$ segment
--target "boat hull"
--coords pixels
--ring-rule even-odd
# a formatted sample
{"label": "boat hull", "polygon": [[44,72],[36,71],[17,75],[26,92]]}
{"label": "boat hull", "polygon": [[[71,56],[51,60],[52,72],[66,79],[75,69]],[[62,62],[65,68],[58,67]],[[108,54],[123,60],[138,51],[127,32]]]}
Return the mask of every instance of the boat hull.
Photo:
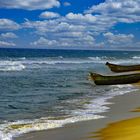
{"label": "boat hull", "polygon": [[112,64],[108,62],[106,64],[110,69],[111,71],[116,72],[124,72],[135,71],[139,71],[140,69],[140,65],[134,65],[126,66],[120,65]]}
{"label": "boat hull", "polygon": [[90,73],[90,79],[92,79],[96,85],[110,85],[123,84],[127,84],[136,83],[140,81],[140,73],[133,74],[121,75],[108,76],[104,76],[99,74],[94,73]]}

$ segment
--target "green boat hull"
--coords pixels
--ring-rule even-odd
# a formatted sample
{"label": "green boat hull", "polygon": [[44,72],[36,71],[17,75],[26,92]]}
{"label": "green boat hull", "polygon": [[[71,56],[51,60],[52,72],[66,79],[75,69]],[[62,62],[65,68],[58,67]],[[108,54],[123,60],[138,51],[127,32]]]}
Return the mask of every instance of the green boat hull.
{"label": "green boat hull", "polygon": [[124,72],[135,71],[139,71],[140,69],[140,65],[134,65],[126,66],[120,65],[112,64],[108,62],[106,64],[110,69],[111,71],[116,72]]}
{"label": "green boat hull", "polygon": [[110,85],[123,84],[127,84],[136,83],[140,81],[140,73],[131,74],[123,75],[106,76],[101,75],[96,73],[90,73],[90,79],[93,80],[96,85]]}

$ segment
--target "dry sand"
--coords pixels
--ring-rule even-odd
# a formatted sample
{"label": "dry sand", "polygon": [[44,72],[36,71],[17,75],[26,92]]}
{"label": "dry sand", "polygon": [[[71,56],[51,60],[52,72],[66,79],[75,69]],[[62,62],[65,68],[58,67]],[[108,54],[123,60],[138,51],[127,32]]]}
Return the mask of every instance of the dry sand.
{"label": "dry sand", "polygon": [[[132,93],[128,93],[124,95],[118,96],[108,101],[114,104],[107,105],[110,107],[110,111],[109,109],[108,112],[101,114],[107,117],[105,118],[96,120],[81,122],[76,123],[67,125],[61,128],[37,132],[32,132],[27,134],[23,134],[23,135],[17,138],[14,139],[17,140],[95,140],[101,138],[103,139],[101,140],[122,140],[122,139],[117,138],[113,133],[114,131],[114,134],[120,129],[120,131],[118,132],[124,132],[120,128],[124,123],[125,122],[121,120],[126,120],[125,123],[124,128],[127,127],[130,132],[126,134],[132,134],[131,131],[133,131],[133,137],[135,136],[138,131],[140,131],[140,127],[137,127],[137,131],[131,129],[130,129],[133,123],[131,122],[136,122],[140,125],[140,115],[139,111],[134,111],[135,109],[140,107],[140,91],[137,91]],[[111,134],[112,132],[112,139],[108,139],[108,134]],[[134,138],[130,140],[140,140]],[[129,140],[124,137],[124,140]],[[123,133],[121,135],[123,139]],[[113,137],[116,137],[116,139],[113,139]],[[118,128],[115,127],[117,126]]]}

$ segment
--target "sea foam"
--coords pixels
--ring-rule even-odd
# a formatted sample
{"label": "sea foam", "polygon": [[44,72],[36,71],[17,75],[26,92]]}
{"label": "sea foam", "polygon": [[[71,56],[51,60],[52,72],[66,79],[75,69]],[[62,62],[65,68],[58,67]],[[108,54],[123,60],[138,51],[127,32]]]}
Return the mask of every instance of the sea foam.
{"label": "sea foam", "polygon": [[8,61],[0,61],[0,71],[20,71],[26,68],[25,65],[24,65],[19,61],[10,61],[6,60]]}
{"label": "sea foam", "polygon": [[107,100],[110,99],[114,97],[115,96],[120,95],[133,91],[138,90],[135,88],[132,87],[134,86],[127,84],[129,85],[116,85],[110,86],[110,90],[108,90],[104,96],[98,97],[89,101],[89,103],[84,105],[82,109],[80,109],[72,110],[70,114],[68,116],[58,117],[59,118],[51,117],[43,117],[38,119],[28,120],[20,120],[13,122],[6,122],[2,124],[0,124],[0,140],[12,140],[12,138],[28,132],[44,130],[52,129],[62,127],[67,124],[73,123],[81,121],[85,121],[90,120],[103,118],[106,117],[99,114],[107,111],[110,109],[107,105],[111,103]]}

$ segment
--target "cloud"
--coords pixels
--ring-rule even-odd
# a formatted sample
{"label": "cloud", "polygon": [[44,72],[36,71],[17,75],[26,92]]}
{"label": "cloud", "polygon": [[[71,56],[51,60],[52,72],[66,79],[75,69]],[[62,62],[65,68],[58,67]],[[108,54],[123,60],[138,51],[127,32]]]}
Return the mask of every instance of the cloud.
{"label": "cloud", "polygon": [[0,46],[3,47],[9,47],[16,46],[16,44],[12,42],[11,43],[11,39],[14,39],[19,37],[15,34],[11,32],[6,32],[8,33],[1,33],[0,35],[0,39],[4,39],[2,40],[0,40]]}
{"label": "cloud", "polygon": [[15,34],[11,32],[6,32],[8,33],[4,33],[0,34],[0,38],[9,38],[14,39],[12,38],[17,38],[19,37]]}
{"label": "cloud", "polygon": [[[30,44],[37,46],[37,45],[42,46],[46,46],[61,47],[59,46],[64,47],[78,47],[89,46],[93,46],[95,45],[95,41],[94,37],[89,34],[91,33],[81,32],[82,31],[77,32],[73,30],[74,31],[69,31],[69,28],[66,32],[66,26],[64,25],[60,26],[56,29],[58,30],[54,29],[53,32],[54,33],[48,32],[44,34],[41,34],[45,37],[41,37],[36,41],[35,41]],[[63,31],[62,28],[63,27],[65,28]]]}
{"label": "cloud", "polygon": [[1,31],[6,30],[18,30],[20,27],[21,26],[17,23],[9,19],[5,19],[4,18],[0,19],[0,30],[3,30]]}
{"label": "cloud", "polygon": [[42,35],[42,34],[46,34],[46,35],[50,33],[53,33],[50,35],[55,35],[55,33],[73,32],[75,31],[76,32],[85,30],[85,27],[82,25],[74,25],[70,23],[66,22],[68,21],[63,21],[63,19],[58,19],[54,20],[50,20],[36,21],[26,21],[23,25],[24,28],[31,28],[36,29],[36,33]]}
{"label": "cloud", "polygon": [[133,14],[131,13],[136,14],[138,14],[140,11],[139,6],[140,8],[140,0],[128,0],[130,1],[126,0],[107,0],[103,3],[98,4],[100,5],[93,6],[86,12],[93,13],[100,13],[104,14],[113,13],[111,14],[118,13],[122,13],[125,14],[123,13]]}
{"label": "cloud", "polygon": [[116,35],[110,32],[105,33],[103,34],[106,39],[107,39],[108,43],[117,45],[118,44],[127,44],[132,42],[134,38],[134,35],[132,34],[116,34]]}
{"label": "cloud", "polygon": [[95,14],[95,15],[97,14],[101,15],[105,17],[109,17],[111,22],[111,20],[114,20],[117,24],[117,22],[130,23],[139,22],[140,20],[140,0],[128,0],[130,1],[126,0],[107,0],[103,3],[98,4],[100,5],[95,5],[90,8],[90,9],[85,11],[85,13]]}
{"label": "cloud", "polygon": [[[51,40],[50,41],[55,39],[55,44],[53,40],[53,45],[59,46],[72,47],[82,47],[86,46],[91,47],[96,47],[103,46],[105,42],[99,43],[96,42],[96,38],[99,34],[104,32],[108,30],[114,23],[113,21],[110,21],[110,18],[99,18],[97,14],[97,16],[94,16],[90,14],[79,14],[69,13],[64,17],[60,17],[57,19],[50,20],[36,21],[26,21],[23,25],[24,28],[28,28],[35,29],[36,34],[40,36],[44,36],[47,41],[44,41],[41,37],[41,39],[40,38],[36,41],[34,41],[33,45],[42,44],[46,44],[47,47],[48,43],[48,40]],[[40,43],[40,41],[41,40],[41,42],[46,42],[44,43]]]}
{"label": "cloud", "polygon": [[66,6],[71,6],[71,3],[67,2],[64,2],[63,5]]}
{"label": "cloud", "polygon": [[80,38],[75,38],[71,39],[67,37],[61,37],[63,36],[56,38],[55,40],[42,37],[40,37],[37,41],[31,42],[31,45],[38,46],[54,47],[78,47],[89,46],[94,45],[94,38],[90,36],[85,36],[81,38],[79,37]]}
{"label": "cloud", "polygon": [[[140,11],[139,13],[140,5],[139,0],[135,1],[133,0],[127,1],[129,0],[107,0],[103,3],[98,4],[100,5],[95,5],[93,6],[84,13],[74,13],[70,12],[64,16],[59,16],[58,18],[46,20],[36,21],[27,21],[21,25],[25,28],[28,28],[33,29],[38,36],[38,40],[33,41],[35,42],[40,41],[40,37],[45,37],[43,38],[48,40],[47,41],[43,44],[48,44],[48,41],[56,40],[54,41],[56,42],[52,44],[58,46],[77,46],[81,47],[85,46],[92,47],[103,46],[108,45],[117,47],[118,43],[122,47],[121,43],[125,46],[131,45],[135,37],[131,34],[114,34],[108,31],[118,23],[134,23],[140,21]],[[102,43],[96,43],[100,41]]]}
{"label": "cloud", "polygon": [[71,20],[75,20],[76,22],[76,20],[84,22],[88,22],[95,23],[96,21],[96,17],[90,14],[84,14],[86,15],[80,14],[68,13],[66,16],[67,19]]}
{"label": "cloud", "polygon": [[58,7],[60,6],[60,2],[57,0],[5,0],[7,1],[0,0],[0,7],[2,8],[17,9],[33,10],[37,10],[41,9],[41,10],[45,9],[49,9],[54,7]]}
{"label": "cloud", "polygon": [[41,13],[39,17],[41,18],[50,19],[61,17],[60,16],[58,13],[45,11],[46,12]]}
{"label": "cloud", "polygon": [[65,18],[66,18],[67,22],[71,23],[75,25],[82,25],[86,27],[88,31],[89,30],[92,31],[94,33],[96,32],[101,33],[107,30],[113,26],[116,22],[117,21],[112,20],[114,19],[110,20],[110,17],[105,16],[101,15],[83,14],[80,14],[68,13]]}
{"label": "cloud", "polygon": [[104,44],[106,44],[103,46],[110,48],[110,49],[112,48],[123,49],[127,49],[125,48],[129,49],[133,49],[137,48],[138,44],[138,42],[134,41],[135,36],[132,34],[116,34],[109,32],[105,33],[103,35],[105,38]]}
{"label": "cloud", "polygon": [[16,46],[16,44],[11,42],[1,41],[0,39],[0,46],[3,47],[7,47]]}
{"label": "cloud", "polygon": [[49,40],[43,37],[41,37],[36,41],[32,42],[31,45],[40,46],[56,46],[57,41],[55,40]]}
{"label": "cloud", "polygon": [[[57,46],[73,47],[75,46],[79,47],[88,46],[95,46],[95,39],[91,32],[89,30],[88,31],[84,25],[76,25],[68,22],[66,19],[62,18],[60,23],[60,19],[55,20],[51,20],[37,21],[36,22],[32,21],[28,21],[23,24],[24,27],[27,28],[31,28],[36,29],[36,34],[40,36],[44,36],[44,38],[40,38],[31,45],[43,44],[46,44],[46,46],[49,44]],[[50,42],[52,43],[48,43],[48,40],[52,41]],[[52,42],[53,39],[53,44]],[[47,37],[47,41],[46,39]],[[55,42],[54,40],[55,38]]]}

